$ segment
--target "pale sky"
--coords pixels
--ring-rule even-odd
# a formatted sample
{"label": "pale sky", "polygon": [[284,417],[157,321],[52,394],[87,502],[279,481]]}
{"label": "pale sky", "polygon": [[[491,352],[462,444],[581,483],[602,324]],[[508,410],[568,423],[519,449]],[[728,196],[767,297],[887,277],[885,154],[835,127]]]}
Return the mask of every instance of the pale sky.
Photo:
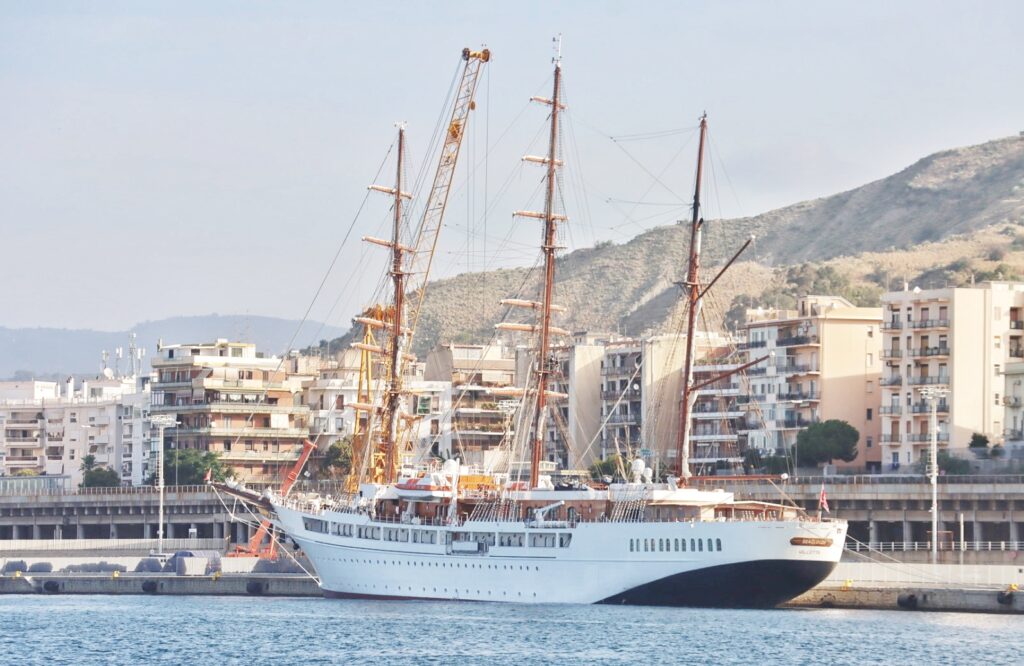
{"label": "pale sky", "polygon": [[[486,44],[495,54],[482,79],[441,243],[437,275],[532,263],[539,234],[535,222],[511,218],[511,211],[542,205],[535,195],[541,171],[518,161],[522,154],[543,152],[544,110],[526,100],[550,92],[552,35],[562,32],[567,114],[565,150],[569,249],[608,239],[618,242],[686,214],[678,206],[692,188],[693,128],[702,110],[710,114],[712,151],[707,217],[749,215],[861,185],[892,173],[937,150],[980,142],[1024,131],[1023,21],[1022,2],[374,2],[4,2],[0,6],[0,327],[48,326],[118,330],[141,320],[209,313],[302,317],[395,134],[394,121],[408,122],[411,166],[419,168],[463,47]],[[311,315],[342,326],[369,299],[384,257],[355,241],[360,234],[380,234],[388,203],[375,197],[369,203]],[[663,132],[658,139],[615,143],[608,137]],[[362,258],[371,268],[348,280]]]}

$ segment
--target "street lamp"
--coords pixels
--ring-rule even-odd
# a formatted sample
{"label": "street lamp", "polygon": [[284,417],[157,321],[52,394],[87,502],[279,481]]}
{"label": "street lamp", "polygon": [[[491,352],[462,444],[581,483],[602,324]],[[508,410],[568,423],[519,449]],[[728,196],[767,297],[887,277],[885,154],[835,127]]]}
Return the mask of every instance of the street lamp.
{"label": "street lamp", "polygon": [[936,386],[930,386],[920,389],[921,395],[930,403],[930,454],[931,462],[929,472],[930,481],[932,488],[932,563],[937,565],[938,557],[938,515],[939,511],[937,493],[938,463],[938,437],[937,406],[940,398],[945,398],[949,393],[949,389]]}
{"label": "street lamp", "polygon": [[157,415],[150,418],[150,423],[159,428],[157,474],[157,484],[159,496],[158,532],[158,555],[163,554],[164,527],[164,496],[165,492],[164,471],[164,429],[171,427],[175,427],[179,424],[174,416],[164,415]]}

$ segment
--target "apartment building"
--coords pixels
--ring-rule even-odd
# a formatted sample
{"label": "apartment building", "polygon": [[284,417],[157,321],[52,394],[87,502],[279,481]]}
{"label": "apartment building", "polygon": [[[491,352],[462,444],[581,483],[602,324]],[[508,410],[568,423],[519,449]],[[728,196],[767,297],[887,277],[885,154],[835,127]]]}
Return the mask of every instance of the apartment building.
{"label": "apartment building", "polygon": [[148,473],[150,443],[148,378],[115,377],[108,369],[100,377],[82,382],[77,390],[73,379],[61,383],[41,381],[0,382],[0,474],[26,473],[67,476],[74,487],[82,481],[82,460],[91,454],[97,466],[110,468],[118,472],[122,483],[128,485],[141,485]]}
{"label": "apartment building", "polygon": [[860,434],[857,458],[851,462],[834,461],[837,466],[872,470],[881,465],[881,421],[879,417],[882,343],[881,309],[856,307],[844,298],[833,296],[808,296],[800,299],[795,310],[765,309],[748,309],[743,329],[746,339],[740,346],[745,353],[744,363],[762,359],[745,372],[746,421],[742,431],[749,447],[764,452],[787,452],[795,445],[798,433],[810,425],[824,420],[837,419],[850,423]]}
{"label": "apartment building", "polygon": [[[513,433],[513,414],[520,401],[511,391],[503,394],[500,389],[514,389],[516,381],[516,358],[514,349],[501,345],[483,345],[448,343],[439,346],[427,354],[423,377],[426,382],[451,382],[451,396],[450,453],[467,463],[486,466],[500,466],[506,447],[501,447]],[[438,427],[443,428],[444,424],[439,420]]]}
{"label": "apartment building", "polygon": [[300,454],[304,441],[309,435],[309,407],[301,404],[302,380],[289,376],[285,363],[277,357],[262,357],[253,344],[218,340],[213,343],[163,345],[151,363],[157,376],[152,388],[152,413],[175,415],[178,427],[166,430],[164,446],[216,452],[241,480],[256,482],[274,482],[279,480]]}
{"label": "apartment building", "polygon": [[678,430],[682,367],[685,361],[685,337],[668,334],[648,337],[610,340],[605,343],[601,371],[603,381],[601,391],[602,408],[601,457],[605,458],[618,453],[628,458],[638,455],[647,458],[652,467],[675,461]]}
{"label": "apartment building", "polygon": [[[354,410],[351,405],[359,401],[359,381],[361,352],[353,349],[337,353],[333,359],[320,362],[314,377],[303,379],[303,401],[310,409],[310,436],[329,444],[366,427],[367,412]],[[407,421],[412,429],[409,439],[411,446],[402,451],[401,464],[418,464],[433,456],[451,457],[451,381],[427,381],[423,379],[424,363],[410,363],[403,387],[409,392],[404,397],[402,412],[415,418]],[[374,367],[371,376],[378,379],[369,383],[369,399],[371,404],[376,403],[380,396],[382,367]]]}
{"label": "apartment building", "polygon": [[742,355],[731,342],[708,349],[694,365],[693,378],[695,387],[704,384],[696,393],[691,416],[690,447],[689,458],[692,472],[698,475],[713,474],[715,470],[721,467],[732,469],[742,464],[746,438],[740,436],[746,413],[746,401],[742,395],[741,376],[737,371],[742,365]]}
{"label": "apartment building", "polygon": [[[600,445],[602,384],[601,364],[604,358],[604,344],[608,335],[580,332],[574,334],[570,344],[552,348],[550,357],[553,361],[549,384],[550,390],[568,397],[549,401],[551,417],[546,420],[545,445],[545,460],[557,463],[562,469],[585,470],[602,454]],[[525,385],[532,350],[521,348],[517,350],[517,384]]]}
{"label": "apartment building", "polygon": [[945,396],[937,400],[939,446],[955,451],[965,450],[973,433],[985,434],[995,443],[1014,438],[1023,425],[1013,400],[1020,398],[1019,375],[1005,370],[1024,356],[1024,283],[988,282],[970,287],[923,290],[916,288],[887,293],[882,297],[884,316],[884,355],[886,371],[882,381],[883,457],[886,471],[900,471],[926,460],[931,438],[929,402],[925,395],[928,389],[939,389]]}

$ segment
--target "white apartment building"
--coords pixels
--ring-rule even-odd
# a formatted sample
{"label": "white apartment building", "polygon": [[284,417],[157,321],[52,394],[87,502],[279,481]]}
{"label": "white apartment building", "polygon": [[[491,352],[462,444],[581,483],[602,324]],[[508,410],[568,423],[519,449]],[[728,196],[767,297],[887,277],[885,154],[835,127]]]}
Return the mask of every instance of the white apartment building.
{"label": "white apartment building", "polygon": [[86,455],[93,455],[97,466],[110,468],[118,472],[124,485],[141,485],[147,476],[150,450],[148,377],[138,380],[133,377],[114,378],[108,371],[105,376],[83,382],[76,392],[73,379],[63,383],[38,381],[0,382],[0,472],[9,476],[25,469],[44,476],[67,475],[73,487],[82,481],[82,462]]}
{"label": "white apartment building", "polygon": [[728,345],[710,349],[698,361],[693,368],[694,386],[710,382],[697,391],[691,416],[690,449],[690,462],[692,471],[699,475],[709,474],[722,465],[733,469],[744,461],[742,455],[746,440],[741,441],[739,434],[746,414],[746,402],[742,397],[741,376],[737,371],[742,364],[742,354],[736,352],[734,346]]}
{"label": "white apartment building", "polygon": [[922,391],[931,387],[945,391],[947,396],[938,402],[938,438],[940,446],[961,452],[966,449],[973,433],[984,434],[997,443],[1013,437],[1023,426],[1013,401],[1020,396],[1017,373],[1006,373],[1006,367],[1024,357],[1024,283],[988,282],[970,287],[922,290],[917,288],[888,293],[882,296],[884,316],[884,353],[887,369],[882,381],[883,453],[886,471],[897,471],[926,460],[930,442],[930,406]]}
{"label": "white apartment building", "polygon": [[744,428],[748,447],[767,453],[791,451],[800,431],[817,422],[834,419],[846,421],[860,432],[857,458],[851,462],[833,461],[838,466],[875,469],[880,465],[880,430],[879,406],[882,342],[881,309],[856,307],[844,298],[832,296],[808,296],[800,299],[796,310],[748,309],[744,328],[747,340],[740,345],[746,354],[744,362],[764,359],[746,371],[747,421]]}

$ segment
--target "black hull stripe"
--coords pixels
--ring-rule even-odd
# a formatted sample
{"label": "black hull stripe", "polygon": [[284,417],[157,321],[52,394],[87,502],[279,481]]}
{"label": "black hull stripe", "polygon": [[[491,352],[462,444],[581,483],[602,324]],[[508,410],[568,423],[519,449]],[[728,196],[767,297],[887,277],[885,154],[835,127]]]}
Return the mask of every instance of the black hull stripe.
{"label": "black hull stripe", "polygon": [[819,584],[834,570],[836,563],[824,561],[761,560],[709,567],[665,577],[625,591],[602,600],[597,603],[610,604],[744,608],[771,608],[794,598]]}

